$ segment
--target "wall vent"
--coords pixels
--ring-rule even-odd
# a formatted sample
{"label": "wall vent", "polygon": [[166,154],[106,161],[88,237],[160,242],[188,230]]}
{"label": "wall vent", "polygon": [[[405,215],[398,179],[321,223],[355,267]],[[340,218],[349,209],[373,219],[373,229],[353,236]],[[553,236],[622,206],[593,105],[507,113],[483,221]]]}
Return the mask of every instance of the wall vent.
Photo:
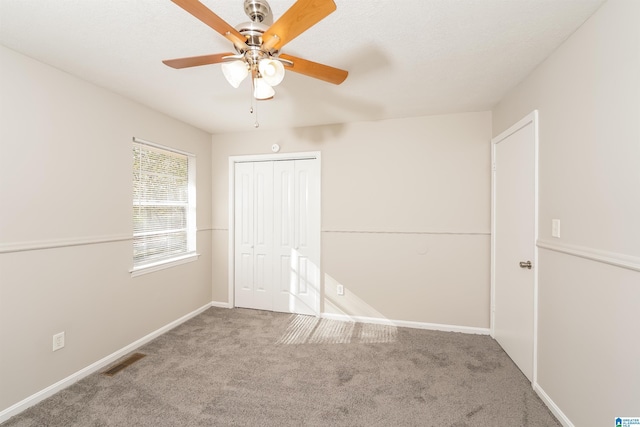
{"label": "wall vent", "polygon": [[145,354],[139,353],[133,353],[102,373],[103,375],[108,376],[112,376],[146,356]]}

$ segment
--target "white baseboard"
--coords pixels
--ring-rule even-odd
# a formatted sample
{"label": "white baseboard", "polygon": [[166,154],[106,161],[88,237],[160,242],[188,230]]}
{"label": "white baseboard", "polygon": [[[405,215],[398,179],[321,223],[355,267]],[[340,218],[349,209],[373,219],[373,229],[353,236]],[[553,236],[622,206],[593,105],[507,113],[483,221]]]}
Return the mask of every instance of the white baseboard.
{"label": "white baseboard", "polygon": [[225,302],[221,302],[213,301],[211,303],[211,307],[226,308],[232,308],[229,303]]}
{"label": "white baseboard", "polygon": [[129,353],[188,320],[194,317],[211,307],[213,303],[209,303],[197,309],[166,325],[113,353],[84,368],[48,387],[28,397],[0,412],[0,423],[5,421],[32,406],[75,383],[85,377],[93,373],[114,362]]}
{"label": "white baseboard", "polygon": [[322,313],[320,317],[328,319],[346,321],[394,326],[398,327],[402,327],[450,332],[457,332],[469,334],[484,335],[489,335],[490,331],[489,328],[482,328],[452,325],[396,320],[392,320],[384,318],[377,318],[358,316],[352,316],[344,314],[326,313]]}
{"label": "white baseboard", "polygon": [[546,393],[538,383],[534,383],[533,388],[538,395],[564,427],[575,427],[573,423],[569,419],[560,409],[550,397]]}

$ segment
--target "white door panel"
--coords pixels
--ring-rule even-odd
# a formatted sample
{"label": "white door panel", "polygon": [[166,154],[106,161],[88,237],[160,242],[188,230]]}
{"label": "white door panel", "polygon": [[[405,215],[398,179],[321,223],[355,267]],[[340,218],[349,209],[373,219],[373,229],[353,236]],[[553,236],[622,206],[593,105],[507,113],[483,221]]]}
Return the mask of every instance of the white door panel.
{"label": "white door panel", "polygon": [[273,295],[273,162],[258,162],[254,164],[254,213],[255,217],[254,242],[254,302],[252,308],[271,310]]}
{"label": "white door panel", "polygon": [[295,165],[296,180],[294,180],[295,192],[295,223],[296,227],[295,238],[295,293],[295,312],[305,314],[316,314],[318,310],[317,303],[320,297],[320,188],[318,162],[311,160],[296,160]]}
{"label": "white door panel", "polygon": [[[253,274],[253,255],[250,253],[241,253],[238,265],[238,269],[237,278],[240,289],[244,292],[252,292]],[[250,298],[249,294],[246,298]]]}
{"label": "white door panel", "polygon": [[[530,381],[533,379],[534,362],[534,330],[535,274],[536,208],[536,162],[535,121],[531,121],[502,139],[494,140],[494,250],[493,329],[494,337]],[[521,263],[531,262],[532,269],[521,267]]]}
{"label": "white door panel", "polygon": [[253,165],[248,163],[240,163],[235,166],[235,272],[235,304],[239,307],[251,307],[254,303],[253,290],[254,276],[254,269],[253,260],[254,256],[253,245],[254,212],[253,193]]}
{"label": "white door panel", "polygon": [[295,174],[293,161],[277,161],[274,166],[274,188],[278,189],[274,193],[274,229],[275,255],[280,260],[275,264],[274,279],[278,285],[278,289],[274,296],[274,303],[273,310],[283,312],[295,312],[295,301],[292,295],[294,294],[295,278],[291,262],[293,249],[295,245],[294,239],[295,231],[294,186]]}

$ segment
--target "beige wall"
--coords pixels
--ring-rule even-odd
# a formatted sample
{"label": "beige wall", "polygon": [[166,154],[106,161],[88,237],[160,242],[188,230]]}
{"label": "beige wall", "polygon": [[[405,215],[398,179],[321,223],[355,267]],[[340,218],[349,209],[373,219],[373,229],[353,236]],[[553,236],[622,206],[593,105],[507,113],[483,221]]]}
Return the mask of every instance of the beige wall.
{"label": "beige wall", "polygon": [[[573,424],[582,427],[612,425],[614,417],[638,415],[640,398],[640,324],[637,317],[640,297],[640,196],[640,2],[633,0],[610,0],[530,76],[499,103],[493,111],[493,134],[498,134],[534,109],[539,109],[540,135],[540,242],[554,250],[540,249],[539,266],[539,328],[538,381],[540,386]],[[561,220],[561,239],[551,238],[551,221],[554,217]],[[631,265],[634,269],[622,268],[597,261],[600,257]],[[570,255],[581,252],[587,258]]]}
{"label": "beige wall", "polygon": [[[211,148],[210,135],[0,46],[1,78],[0,151],[0,411],[105,357],[211,301]],[[131,279],[129,272],[132,266],[131,173],[133,136],[193,152],[197,157],[197,212],[199,261]],[[52,334],[66,332],[66,347],[52,353]],[[35,250],[38,246],[63,246],[70,242],[82,245]]]}
{"label": "beige wall", "polygon": [[[213,295],[215,301],[226,302],[228,290],[228,158],[233,155],[269,153],[272,143],[280,144],[283,152],[320,151],[322,156],[322,265],[325,295],[323,311],[329,313],[482,328],[489,327],[490,167],[491,114],[484,112],[336,125],[278,131],[249,131],[244,133],[213,136],[213,195],[214,257],[215,261]],[[345,285],[346,295],[340,298],[335,292],[336,282]],[[248,114],[247,127],[252,125]]]}

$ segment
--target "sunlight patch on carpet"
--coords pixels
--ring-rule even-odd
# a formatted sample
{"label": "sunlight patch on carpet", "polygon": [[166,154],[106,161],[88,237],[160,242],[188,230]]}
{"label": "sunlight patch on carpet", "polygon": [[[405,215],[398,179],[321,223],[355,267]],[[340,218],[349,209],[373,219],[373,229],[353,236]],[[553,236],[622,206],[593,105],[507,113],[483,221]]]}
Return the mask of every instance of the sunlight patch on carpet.
{"label": "sunlight patch on carpet", "polygon": [[351,343],[355,324],[351,322],[345,322],[323,319],[317,319],[317,326],[307,342],[317,344],[346,344]]}
{"label": "sunlight patch on carpet", "polygon": [[360,329],[359,338],[362,343],[392,343],[396,341],[397,337],[397,327],[388,325],[369,324],[363,323]]}
{"label": "sunlight patch on carpet", "polygon": [[391,343],[396,341],[397,337],[397,329],[395,326],[370,324],[317,318],[312,316],[298,315],[292,315],[285,333],[277,340],[277,344],[338,344],[361,343],[367,344],[378,343]]}

